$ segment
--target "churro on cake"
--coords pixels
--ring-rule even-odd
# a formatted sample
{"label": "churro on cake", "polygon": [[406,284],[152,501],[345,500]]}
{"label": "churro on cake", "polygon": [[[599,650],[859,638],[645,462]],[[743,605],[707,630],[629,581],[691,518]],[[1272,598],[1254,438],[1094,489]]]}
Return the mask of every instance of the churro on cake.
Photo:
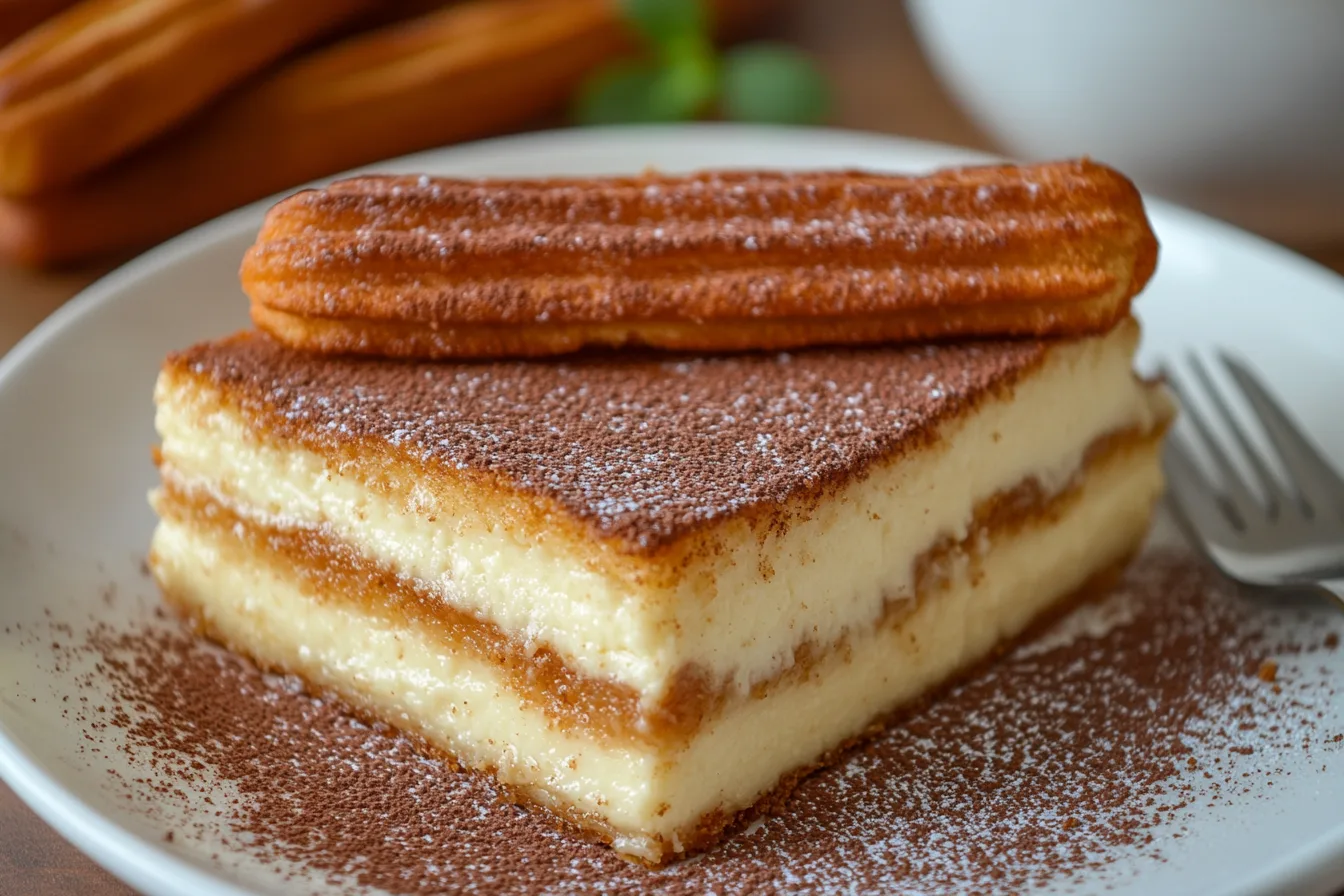
{"label": "churro on cake", "polygon": [[274,207],[242,267],[256,325],[287,344],[306,350],[429,359],[556,355],[592,347],[639,346],[698,351],[764,349],[995,336],[1070,336],[1105,330],[1121,321],[1155,267],[1157,245],[1135,187],[1111,169],[1086,161],[957,169],[916,177],[850,172],[711,172],[679,177],[474,181],[405,177],[365,177],[298,194]]}

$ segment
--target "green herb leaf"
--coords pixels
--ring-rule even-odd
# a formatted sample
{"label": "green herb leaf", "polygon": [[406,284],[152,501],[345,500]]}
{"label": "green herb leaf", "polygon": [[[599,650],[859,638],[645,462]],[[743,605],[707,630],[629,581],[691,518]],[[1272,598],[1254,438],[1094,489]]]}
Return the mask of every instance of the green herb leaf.
{"label": "green herb leaf", "polygon": [[713,48],[707,44],[699,48],[690,48],[667,61],[664,65],[657,90],[660,95],[657,102],[659,107],[673,112],[672,117],[663,120],[683,120],[695,118],[706,112],[712,105],[719,89],[719,73]]}
{"label": "green herb leaf", "polygon": [[665,49],[691,41],[702,41],[707,30],[707,18],[702,0],[621,0],[622,11],[625,18],[647,38],[659,47]]}
{"label": "green herb leaf", "polygon": [[727,54],[722,65],[722,91],[720,102],[725,117],[746,122],[789,124],[812,124],[824,120],[829,106],[829,90],[824,76],[807,56],[786,45],[770,43],[757,43],[738,47]]}
{"label": "green herb leaf", "polygon": [[670,122],[691,119],[702,113],[712,102],[717,91],[717,74],[713,57],[707,54],[693,54],[664,63],[637,61],[616,64],[600,71],[583,86],[575,103],[574,116],[579,123],[590,125],[604,124]]}
{"label": "green herb leaf", "polygon": [[586,81],[579,91],[574,108],[574,117],[580,124],[593,125],[632,122],[658,121],[657,111],[654,107],[656,85],[661,74],[661,65],[652,62],[633,61],[617,64],[601,69]]}

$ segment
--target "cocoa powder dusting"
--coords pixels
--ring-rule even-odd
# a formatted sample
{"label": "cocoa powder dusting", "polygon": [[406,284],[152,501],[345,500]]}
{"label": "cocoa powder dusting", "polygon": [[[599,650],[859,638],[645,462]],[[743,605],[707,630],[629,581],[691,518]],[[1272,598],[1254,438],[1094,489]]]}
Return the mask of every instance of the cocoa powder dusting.
{"label": "cocoa powder dusting", "polygon": [[[97,746],[111,725],[135,766],[154,770],[157,799],[211,805],[233,848],[249,850],[278,869],[299,867],[307,882],[409,894],[452,892],[604,893],[933,892],[1017,891],[1083,874],[1112,874],[1118,856],[1164,859],[1158,829],[1178,832],[1195,804],[1232,804],[1255,797],[1246,777],[1248,756],[1340,749],[1339,731],[1323,730],[1320,711],[1335,698],[1334,686],[1312,653],[1336,649],[1338,620],[1318,613],[1288,641],[1272,623],[1277,612],[1236,596],[1182,551],[1162,550],[1143,556],[1115,586],[950,691],[911,712],[884,733],[799,785],[781,815],[756,820],[705,856],[656,872],[627,864],[605,849],[556,831],[540,813],[509,805],[490,782],[422,754],[391,730],[358,722],[338,703],[305,695],[293,681],[276,679],[196,639],[163,618],[134,632],[97,627],[87,639],[67,635],[53,648],[59,658],[92,653],[117,696],[117,706],[73,705],[69,713]],[[164,836],[177,841],[205,836],[205,823]],[[1271,685],[1260,669],[1270,655],[1279,657]]]}
{"label": "cocoa powder dusting", "polygon": [[872,465],[927,446],[946,422],[959,419],[1036,371],[1058,342],[1019,340],[710,356],[591,356],[544,364],[516,361],[414,364],[298,353],[254,331],[198,345],[172,356],[164,370],[196,379],[190,388],[218,392],[268,440],[299,444],[335,464],[347,450],[409,466],[425,481],[466,472],[550,502],[630,554],[649,554],[705,526],[757,508],[777,505],[864,474]]}

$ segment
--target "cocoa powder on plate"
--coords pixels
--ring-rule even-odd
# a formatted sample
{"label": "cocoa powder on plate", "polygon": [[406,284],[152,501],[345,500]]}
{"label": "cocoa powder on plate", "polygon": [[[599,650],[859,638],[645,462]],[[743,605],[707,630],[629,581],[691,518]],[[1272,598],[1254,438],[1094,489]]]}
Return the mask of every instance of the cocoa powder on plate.
{"label": "cocoa powder on plate", "polygon": [[[1317,613],[1306,626],[1277,626],[1283,614],[1239,597],[1182,551],[1152,552],[1132,565],[1119,583],[948,692],[910,712],[882,734],[800,784],[781,815],[756,820],[711,853],[657,872],[627,864],[606,849],[557,831],[541,814],[510,805],[489,781],[423,754],[392,730],[357,722],[338,702],[305,695],[293,680],[274,678],[186,633],[165,617],[129,631],[99,626],[83,641],[68,630],[52,648],[58,656],[92,652],[117,699],[113,706],[74,702],[68,713],[98,750],[110,727],[120,729],[118,744],[145,776],[120,782],[129,794],[153,786],[158,799],[204,804],[230,834],[230,845],[322,881],[407,895],[455,891],[569,893],[947,892],[1014,891],[1084,873],[1111,873],[1120,855],[1163,861],[1154,831],[1179,831],[1197,802],[1219,804],[1254,798],[1247,756],[1339,748],[1340,733],[1321,728],[1321,708],[1334,699],[1335,687],[1311,655],[1338,646],[1338,622]],[[174,840],[207,835],[204,824],[166,834]]]}

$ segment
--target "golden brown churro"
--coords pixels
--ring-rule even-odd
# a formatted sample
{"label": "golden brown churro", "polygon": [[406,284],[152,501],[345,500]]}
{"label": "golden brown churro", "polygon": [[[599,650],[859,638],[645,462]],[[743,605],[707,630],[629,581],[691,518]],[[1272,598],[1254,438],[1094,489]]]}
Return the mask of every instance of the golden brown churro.
{"label": "golden brown churro", "polygon": [[324,352],[431,358],[552,355],[590,347],[642,346],[701,351],[1007,335],[1073,336],[1106,330],[1122,319],[1154,269],[1157,247],[1136,188],[1114,170],[1085,160],[1038,165],[978,167],[907,177],[850,172],[780,173],[709,172],[692,176],[523,181],[462,181],[407,177],[363,177],[294,196],[274,207],[242,267],[255,324],[293,347]]}
{"label": "golden brown churro", "polygon": [[0,53],[0,193],[20,197],[62,186],[132,150],[196,110],[222,91],[295,47],[344,22],[373,5],[375,0],[96,0],[80,4],[51,19]]}

